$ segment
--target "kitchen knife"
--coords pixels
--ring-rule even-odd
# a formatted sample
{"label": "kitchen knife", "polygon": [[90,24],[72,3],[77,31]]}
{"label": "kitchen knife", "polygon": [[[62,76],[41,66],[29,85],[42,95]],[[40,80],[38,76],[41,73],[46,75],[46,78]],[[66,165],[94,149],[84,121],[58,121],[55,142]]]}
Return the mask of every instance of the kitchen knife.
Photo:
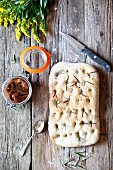
{"label": "kitchen knife", "polygon": [[109,64],[104,60],[98,56],[96,55],[87,48],[82,44],[78,41],[69,35],[62,32],[59,32],[63,37],[66,41],[67,39],[67,43],[68,41],[75,49],[75,45],[79,48],[81,52],[85,53],[87,55],[95,62],[103,67],[105,71],[110,72],[111,68]]}

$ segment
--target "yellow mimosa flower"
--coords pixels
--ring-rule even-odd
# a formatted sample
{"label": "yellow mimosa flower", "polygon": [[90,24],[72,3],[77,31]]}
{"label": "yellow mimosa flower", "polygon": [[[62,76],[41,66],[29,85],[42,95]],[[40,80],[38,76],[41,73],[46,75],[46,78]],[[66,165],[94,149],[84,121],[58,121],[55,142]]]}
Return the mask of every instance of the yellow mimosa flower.
{"label": "yellow mimosa flower", "polygon": [[4,13],[2,12],[7,11],[3,8],[0,8],[0,12]]}
{"label": "yellow mimosa flower", "polygon": [[8,19],[6,17],[4,20],[4,27],[7,27],[8,25]]}
{"label": "yellow mimosa flower", "polygon": [[39,43],[40,43],[40,40],[37,34],[37,32],[35,28],[32,28],[32,33],[35,40]]}
{"label": "yellow mimosa flower", "polygon": [[30,38],[30,35],[27,29],[24,28],[26,27],[21,26],[21,30],[26,36]]}
{"label": "yellow mimosa flower", "polygon": [[14,14],[12,12],[10,15],[9,21],[12,26],[14,23]]}
{"label": "yellow mimosa flower", "polygon": [[20,5],[24,4],[24,1],[22,1],[21,0]]}
{"label": "yellow mimosa flower", "polygon": [[46,30],[45,25],[45,21],[41,21],[40,23],[40,27],[39,28],[43,33],[46,37]]}
{"label": "yellow mimosa flower", "polygon": [[15,29],[16,33],[16,39],[19,41],[21,37],[21,30],[18,28]]}
{"label": "yellow mimosa flower", "polygon": [[18,16],[17,20],[17,24],[20,25],[21,24],[21,20]]}
{"label": "yellow mimosa flower", "polygon": [[0,25],[2,25],[3,20],[4,19],[0,18]]}

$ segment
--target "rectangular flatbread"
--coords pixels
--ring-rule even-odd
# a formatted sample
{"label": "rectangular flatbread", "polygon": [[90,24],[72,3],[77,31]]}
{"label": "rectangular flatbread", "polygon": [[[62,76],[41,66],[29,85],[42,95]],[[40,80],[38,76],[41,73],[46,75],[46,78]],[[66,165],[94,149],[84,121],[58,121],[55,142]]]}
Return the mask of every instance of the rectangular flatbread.
{"label": "rectangular flatbread", "polygon": [[99,76],[97,70],[93,67],[91,65],[83,63],[72,63],[60,62],[58,63],[52,67],[51,72],[49,78],[49,90],[50,94],[49,107],[50,111],[49,120],[49,135],[52,141],[58,145],[65,147],[76,147],[89,145],[94,144],[99,140],[100,132],[99,109]]}

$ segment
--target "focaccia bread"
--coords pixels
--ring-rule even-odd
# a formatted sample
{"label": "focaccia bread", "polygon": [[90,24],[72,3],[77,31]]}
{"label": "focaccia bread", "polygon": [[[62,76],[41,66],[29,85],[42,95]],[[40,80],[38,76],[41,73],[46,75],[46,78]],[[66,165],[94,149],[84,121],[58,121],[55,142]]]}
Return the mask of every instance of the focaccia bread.
{"label": "focaccia bread", "polygon": [[99,140],[100,132],[99,109],[99,77],[98,73],[96,69],[90,65],[83,63],[72,63],[60,62],[58,63],[52,67],[49,79],[49,90],[50,94],[49,107],[50,111],[49,122],[49,133],[51,140],[55,142],[58,145],[65,147],[73,147],[84,146],[94,144]]}

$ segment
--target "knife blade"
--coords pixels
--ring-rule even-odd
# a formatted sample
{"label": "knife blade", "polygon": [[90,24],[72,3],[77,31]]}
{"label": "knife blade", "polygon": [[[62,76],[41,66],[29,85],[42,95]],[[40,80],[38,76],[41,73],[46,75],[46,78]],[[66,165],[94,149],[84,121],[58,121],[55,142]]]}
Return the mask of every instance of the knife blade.
{"label": "knife blade", "polygon": [[104,60],[92,52],[81,43],[72,37],[68,34],[62,33],[64,32],[59,32],[66,41],[69,42],[75,49],[75,45],[79,48],[81,52],[85,53],[87,55],[95,62],[103,67],[105,71],[110,72],[111,68],[109,64]]}

